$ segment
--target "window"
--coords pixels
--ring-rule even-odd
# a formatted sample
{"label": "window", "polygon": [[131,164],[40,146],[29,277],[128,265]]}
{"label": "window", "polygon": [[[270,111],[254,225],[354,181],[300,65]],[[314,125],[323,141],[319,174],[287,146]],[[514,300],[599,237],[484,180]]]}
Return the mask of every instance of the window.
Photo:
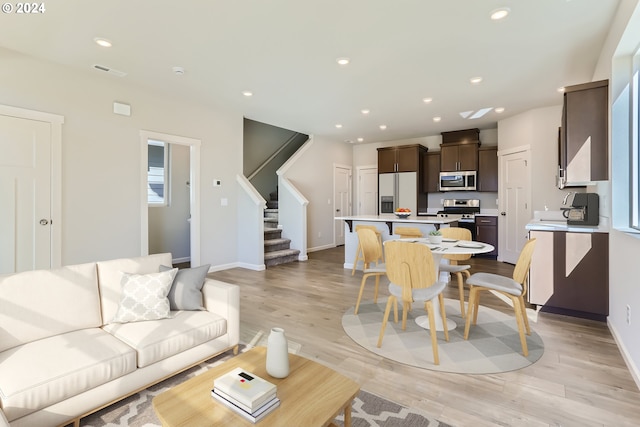
{"label": "window", "polygon": [[148,175],[147,184],[148,206],[168,206],[169,202],[168,198],[169,192],[169,144],[164,142],[149,139],[148,142]]}

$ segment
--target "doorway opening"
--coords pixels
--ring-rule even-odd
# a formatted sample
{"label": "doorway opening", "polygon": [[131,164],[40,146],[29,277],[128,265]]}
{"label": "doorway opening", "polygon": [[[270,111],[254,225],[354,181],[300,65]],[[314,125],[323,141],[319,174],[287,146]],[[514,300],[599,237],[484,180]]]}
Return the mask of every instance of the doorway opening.
{"label": "doorway opening", "polygon": [[175,266],[200,266],[200,197],[199,193],[200,183],[199,169],[200,159],[200,140],[155,132],[141,131],[141,255],[147,255],[151,253],[171,252]]}

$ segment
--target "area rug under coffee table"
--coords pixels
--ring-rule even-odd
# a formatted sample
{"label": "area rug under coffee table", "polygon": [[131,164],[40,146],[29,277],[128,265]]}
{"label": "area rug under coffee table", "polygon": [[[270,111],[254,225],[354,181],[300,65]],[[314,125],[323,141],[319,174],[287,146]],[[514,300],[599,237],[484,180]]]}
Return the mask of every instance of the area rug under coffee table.
{"label": "area rug under coffee table", "polygon": [[[390,316],[381,348],[376,347],[386,304],[386,299],[377,302],[367,301],[361,303],[358,315],[354,315],[353,306],[343,315],[342,324],[347,335],[363,348],[381,356],[407,365],[439,371],[472,374],[483,374],[504,372],[525,368],[538,360],[544,352],[544,345],[540,336],[532,330],[527,339],[529,353],[528,357],[523,357],[515,317],[484,306],[480,306],[477,325],[472,325],[468,340],[463,340],[464,328],[464,320],[460,315],[459,300],[445,299],[447,319],[455,321],[458,328],[449,331],[450,342],[445,342],[443,332],[438,332],[438,344],[440,365],[434,365],[429,331],[422,328],[415,323],[415,317],[426,314],[422,307],[414,306],[408,317],[406,330],[401,330],[401,319],[397,324],[393,322],[393,310]],[[400,304],[398,313],[401,318]]]}
{"label": "area rug under coffee table", "polygon": [[[161,425],[152,408],[152,399],[159,394],[168,389],[223,362],[232,356],[230,352],[220,357],[204,363],[106,408],[81,420],[81,426],[88,427],[157,427]],[[368,392],[361,390],[352,406],[352,427],[449,427],[449,425],[429,417],[424,413],[416,409],[408,408]],[[342,415],[335,419],[337,426],[342,426]]]}

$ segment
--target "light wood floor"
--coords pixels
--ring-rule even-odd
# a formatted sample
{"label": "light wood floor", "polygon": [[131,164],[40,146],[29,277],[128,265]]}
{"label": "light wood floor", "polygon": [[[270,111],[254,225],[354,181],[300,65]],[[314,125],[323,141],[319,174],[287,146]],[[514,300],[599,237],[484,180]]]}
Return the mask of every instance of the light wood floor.
{"label": "light wood floor", "polygon": [[[346,310],[355,304],[361,276],[343,268],[344,256],[343,247],[310,253],[308,261],[275,266],[261,272],[237,268],[213,273],[208,276],[241,285],[241,340],[246,342],[261,332],[267,334],[272,326],[283,327],[289,340],[301,344],[300,354],[318,361],[354,379],[366,390],[405,405],[421,409],[436,418],[455,426],[640,426],[640,394],[605,323],[545,313],[530,313],[531,325],[544,341],[545,351],[541,359],[531,366],[518,371],[491,375],[470,375],[443,373],[406,366],[380,357],[358,346],[343,332],[340,319]],[[511,275],[512,265],[484,259],[472,259],[473,271],[485,271]],[[483,296],[482,304],[512,314],[512,310],[495,296]],[[447,290],[446,297],[457,298],[455,280]],[[367,290],[366,298],[372,298],[372,285]],[[381,285],[382,296],[386,293],[386,285]]]}

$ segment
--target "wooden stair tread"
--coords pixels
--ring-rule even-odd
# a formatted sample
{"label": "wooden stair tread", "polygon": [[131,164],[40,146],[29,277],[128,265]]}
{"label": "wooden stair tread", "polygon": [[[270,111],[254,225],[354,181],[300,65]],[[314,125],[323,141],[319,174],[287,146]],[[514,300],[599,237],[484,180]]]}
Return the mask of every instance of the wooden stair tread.
{"label": "wooden stair tread", "polygon": [[300,250],[294,249],[285,249],[287,250],[282,250],[265,253],[264,257],[266,261],[267,260],[268,260],[281,257],[297,255],[300,253]]}

